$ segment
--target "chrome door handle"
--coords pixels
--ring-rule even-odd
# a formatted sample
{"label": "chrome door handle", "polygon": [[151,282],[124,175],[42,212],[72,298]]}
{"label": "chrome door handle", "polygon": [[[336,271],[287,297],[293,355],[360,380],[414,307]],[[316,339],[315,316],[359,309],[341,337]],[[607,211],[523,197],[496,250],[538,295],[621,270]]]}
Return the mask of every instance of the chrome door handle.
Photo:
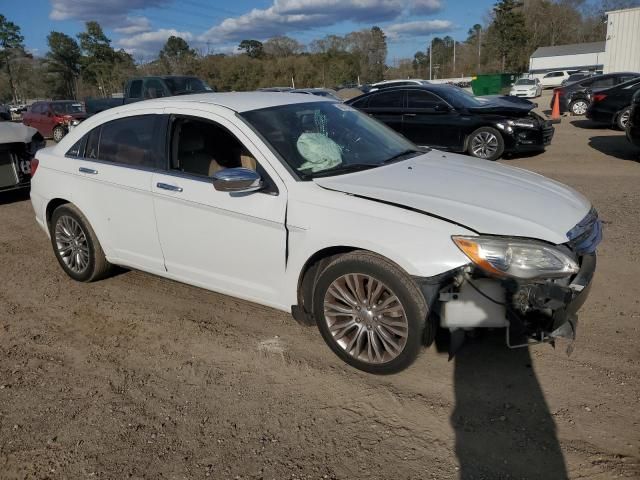
{"label": "chrome door handle", "polygon": [[177,186],[164,183],[157,183],[157,188],[176,192],[182,192],[184,188]]}
{"label": "chrome door handle", "polygon": [[98,172],[97,170],[84,167],[80,167],[79,170],[79,172],[89,174],[95,175],[99,173]]}

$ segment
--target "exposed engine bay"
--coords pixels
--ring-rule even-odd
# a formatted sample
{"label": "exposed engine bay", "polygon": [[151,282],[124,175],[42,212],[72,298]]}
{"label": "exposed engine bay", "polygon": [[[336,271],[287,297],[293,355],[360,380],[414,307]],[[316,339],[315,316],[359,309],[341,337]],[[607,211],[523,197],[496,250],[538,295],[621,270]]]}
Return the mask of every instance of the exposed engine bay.
{"label": "exposed engine bay", "polygon": [[8,122],[0,122],[0,191],[18,189],[28,187],[30,183],[31,173],[31,160],[34,158],[36,151],[45,146],[45,140],[34,128]]}

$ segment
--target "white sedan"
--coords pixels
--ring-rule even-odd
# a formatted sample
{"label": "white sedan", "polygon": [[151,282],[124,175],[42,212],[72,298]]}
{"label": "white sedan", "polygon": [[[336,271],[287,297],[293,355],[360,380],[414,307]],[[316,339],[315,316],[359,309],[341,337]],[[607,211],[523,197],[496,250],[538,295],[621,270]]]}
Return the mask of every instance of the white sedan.
{"label": "white sedan", "polygon": [[574,336],[576,311],[585,299],[595,267],[595,249],[600,239],[600,223],[588,200],[570,188],[530,172],[438,151],[418,148],[377,121],[340,103],[309,95],[254,92],[192,95],[145,101],[105,111],[80,124],[56,146],[39,151],[34,161],[31,197],[36,219],[49,237],[60,267],[74,280],[88,282],[105,277],[113,265],[121,265],[287,311],[304,324],[316,324],[327,344],[339,357],[355,367],[373,373],[392,373],[407,367],[440,327],[452,331],[452,345],[457,345],[467,329],[505,327],[509,346]]}
{"label": "white sedan", "polygon": [[512,86],[509,95],[514,96],[526,98],[535,98],[541,96],[542,92],[542,86],[538,78],[521,78],[516,81]]}

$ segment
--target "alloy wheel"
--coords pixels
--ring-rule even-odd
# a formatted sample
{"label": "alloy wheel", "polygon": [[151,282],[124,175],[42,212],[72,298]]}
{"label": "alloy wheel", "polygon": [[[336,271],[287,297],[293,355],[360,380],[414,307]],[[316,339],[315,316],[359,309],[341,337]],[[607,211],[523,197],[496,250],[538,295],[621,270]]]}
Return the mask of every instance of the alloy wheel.
{"label": "alloy wheel", "polygon": [[624,129],[625,129],[630,117],[630,110],[628,109],[621,114],[619,119],[619,123],[623,130]]}
{"label": "alloy wheel", "polygon": [[64,136],[64,131],[62,128],[58,127],[53,130],[53,137],[54,141],[59,142]]}
{"label": "alloy wheel", "polygon": [[474,156],[481,158],[491,158],[497,152],[499,143],[497,137],[493,133],[484,131],[474,135],[471,141],[471,150]]}
{"label": "alloy wheel", "polygon": [[327,290],[324,299],[324,316],[330,333],[335,341],[347,354],[356,359],[371,364],[379,364],[388,362],[399,356],[405,348],[409,331],[409,327],[405,310],[397,295],[386,285],[372,276],[363,274],[346,274],[333,281]]}
{"label": "alloy wheel", "polygon": [[85,271],[89,264],[89,248],[86,235],[79,223],[75,219],[70,216],[65,215],[58,218],[55,228],[55,241],[58,255],[69,269],[76,273],[81,273]]}
{"label": "alloy wheel", "polygon": [[583,115],[586,113],[588,106],[587,108],[587,103],[583,101],[578,101],[573,104],[572,108],[572,112],[576,115]]}

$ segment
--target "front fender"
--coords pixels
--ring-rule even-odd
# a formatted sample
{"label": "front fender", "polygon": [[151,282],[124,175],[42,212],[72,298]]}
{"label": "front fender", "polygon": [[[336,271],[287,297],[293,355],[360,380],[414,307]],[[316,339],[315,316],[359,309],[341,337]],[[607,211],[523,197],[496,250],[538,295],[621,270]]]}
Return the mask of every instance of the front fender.
{"label": "front fender", "polygon": [[288,252],[285,287],[283,293],[283,303],[293,305],[297,302],[298,281],[309,260],[319,252],[337,250],[362,249],[378,254],[394,262],[410,275],[416,277],[430,277],[444,273],[468,263],[468,259],[456,246],[451,239],[452,235],[468,235],[474,233],[458,225],[414,211],[336,192],[325,191],[328,198],[337,202],[333,205],[290,201],[287,215]]}

